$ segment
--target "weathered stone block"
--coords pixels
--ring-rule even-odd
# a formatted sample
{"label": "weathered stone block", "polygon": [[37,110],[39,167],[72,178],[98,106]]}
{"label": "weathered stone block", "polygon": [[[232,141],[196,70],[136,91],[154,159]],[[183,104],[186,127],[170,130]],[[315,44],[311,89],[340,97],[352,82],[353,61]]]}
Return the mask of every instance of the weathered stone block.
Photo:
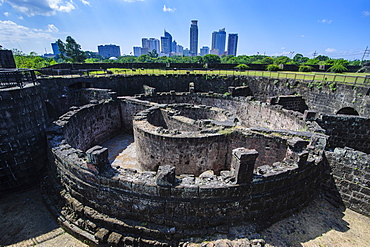
{"label": "weathered stone block", "polygon": [[109,245],[114,246],[119,246],[120,243],[122,238],[122,235],[118,233],[114,232],[112,232],[109,236],[107,241]]}
{"label": "weathered stone block", "polygon": [[174,186],[175,182],[175,167],[168,165],[164,165],[166,166],[160,166],[158,169],[156,179],[156,184],[159,186],[167,187],[171,187]]}
{"label": "weathered stone block", "polygon": [[91,164],[96,167],[99,172],[103,172],[107,169],[109,165],[108,154],[108,149],[100,146],[94,146],[86,151],[86,154],[88,159],[88,163]]}
{"label": "weathered stone block", "polygon": [[100,242],[98,243],[105,243],[107,240],[110,232],[108,232],[110,231],[104,228],[100,228],[95,234],[95,238]]}
{"label": "weathered stone block", "polygon": [[234,171],[234,172],[236,179],[236,183],[240,184],[241,183],[249,183],[252,181],[254,165],[256,160],[258,156],[258,152],[254,149],[249,150],[244,148],[237,148],[232,151],[232,158],[231,167]]}

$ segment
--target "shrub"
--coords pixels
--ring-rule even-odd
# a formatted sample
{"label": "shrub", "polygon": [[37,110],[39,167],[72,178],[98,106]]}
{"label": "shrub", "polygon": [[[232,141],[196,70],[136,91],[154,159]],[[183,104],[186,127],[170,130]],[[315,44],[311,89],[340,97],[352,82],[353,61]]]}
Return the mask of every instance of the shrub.
{"label": "shrub", "polygon": [[249,69],[249,66],[245,64],[240,64],[235,67],[236,69],[245,70]]}
{"label": "shrub", "polygon": [[299,68],[299,72],[311,72],[313,68],[311,66],[305,65],[301,65]]}
{"label": "shrub", "polygon": [[333,66],[329,68],[330,73],[331,72],[338,73],[342,73],[348,70],[344,65],[340,64],[334,64]]}
{"label": "shrub", "polygon": [[273,64],[269,64],[268,66],[267,64],[266,70],[271,71],[276,71],[280,70],[280,69],[279,65]]}

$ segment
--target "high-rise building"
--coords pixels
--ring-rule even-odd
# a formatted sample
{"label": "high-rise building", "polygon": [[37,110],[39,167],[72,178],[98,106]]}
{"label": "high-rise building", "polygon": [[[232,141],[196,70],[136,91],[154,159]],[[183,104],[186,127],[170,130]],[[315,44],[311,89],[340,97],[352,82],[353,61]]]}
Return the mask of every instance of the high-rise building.
{"label": "high-rise building", "polygon": [[141,55],[142,55],[141,50],[143,49],[140,47],[133,47],[134,56],[137,57]]}
{"label": "high-rise building", "polygon": [[218,54],[216,55],[223,55],[225,51],[226,39],[226,33],[225,28],[223,28],[218,31],[214,31],[212,34],[212,44],[211,49],[214,50],[218,49]]}
{"label": "high-rise building", "polygon": [[57,43],[55,42],[56,43],[51,43],[52,48],[54,56],[55,55],[61,54],[60,53]]}
{"label": "high-rise building", "polygon": [[198,52],[198,28],[197,24],[198,22],[197,20],[193,20],[191,21],[190,34],[190,48],[189,55],[192,56],[197,56]]}
{"label": "high-rise building", "polygon": [[227,55],[231,55],[236,56],[237,52],[238,35],[239,34],[229,34],[228,37],[228,42]]}
{"label": "high-rise building", "polygon": [[149,47],[148,52],[150,52],[154,50],[156,50],[157,53],[160,53],[160,41],[158,39],[154,38],[150,38],[149,41]]}
{"label": "high-rise building", "polygon": [[149,50],[149,39],[147,38],[142,38],[142,48],[148,48]]}
{"label": "high-rise building", "polygon": [[172,41],[171,48],[171,52],[173,53],[177,53],[178,52],[177,47],[177,43],[174,39],[174,41]]}
{"label": "high-rise building", "polygon": [[172,51],[172,37],[170,33],[168,33],[165,29],[164,34],[164,35],[165,36],[161,37],[161,52],[165,54],[170,54]]}
{"label": "high-rise building", "polygon": [[200,56],[203,56],[209,54],[210,50],[208,46],[203,46],[200,50]]}
{"label": "high-rise building", "polygon": [[99,45],[98,47],[98,51],[99,55],[103,57],[103,58],[118,57],[121,55],[120,52],[120,46],[109,44],[111,45]]}
{"label": "high-rise building", "polygon": [[190,54],[190,50],[188,48],[184,48],[186,49],[183,49],[183,56],[189,56]]}
{"label": "high-rise building", "polygon": [[177,49],[176,49],[178,54],[179,54],[183,55],[184,53],[184,49],[182,45],[177,45]]}

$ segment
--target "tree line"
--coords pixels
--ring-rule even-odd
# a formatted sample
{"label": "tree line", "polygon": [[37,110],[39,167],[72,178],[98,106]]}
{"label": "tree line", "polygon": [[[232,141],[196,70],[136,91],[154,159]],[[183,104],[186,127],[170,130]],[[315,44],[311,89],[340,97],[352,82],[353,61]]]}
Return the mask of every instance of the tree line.
{"label": "tree line", "polygon": [[[361,60],[355,60],[351,61],[343,59],[333,59],[324,55],[319,55],[313,58],[306,57],[299,53],[295,54],[293,58],[286,56],[246,55],[232,56],[234,55],[228,55],[221,56],[210,54],[203,56],[173,56],[169,57],[165,56],[159,56],[155,50],[137,57],[130,55],[121,56],[115,59],[105,59],[99,55],[91,51],[82,51],[80,45],[69,35],[64,43],[60,38],[57,43],[60,53],[53,58],[44,58],[33,52],[27,55],[18,50],[13,50],[15,61],[18,68],[25,68],[38,69],[58,63],[95,63],[99,62],[108,63],[187,63],[210,64],[224,63],[227,64],[262,64],[267,65],[267,69],[274,70],[278,70],[278,65],[285,64],[291,64],[298,65],[304,71],[310,71],[310,65],[330,65],[340,70],[345,71],[345,66],[357,66],[361,65]],[[238,66],[247,69],[248,67]]]}

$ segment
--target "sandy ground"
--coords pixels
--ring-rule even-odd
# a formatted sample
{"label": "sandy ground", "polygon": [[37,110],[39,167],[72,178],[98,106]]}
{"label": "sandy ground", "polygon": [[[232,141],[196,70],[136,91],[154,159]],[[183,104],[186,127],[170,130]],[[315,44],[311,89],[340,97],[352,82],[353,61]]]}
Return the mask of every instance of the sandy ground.
{"label": "sandy ground", "polygon": [[[298,213],[273,225],[255,236],[265,239],[268,246],[272,246],[339,247],[370,246],[370,218],[366,217],[348,209],[343,210],[334,207],[322,198],[318,198],[307,207]],[[88,246],[70,235],[60,228],[43,203],[41,197],[41,193],[38,188],[34,188],[27,191],[20,192],[0,197],[0,242],[0,246],[43,246],[47,247],[52,246],[58,247],[63,246],[77,247]]]}

